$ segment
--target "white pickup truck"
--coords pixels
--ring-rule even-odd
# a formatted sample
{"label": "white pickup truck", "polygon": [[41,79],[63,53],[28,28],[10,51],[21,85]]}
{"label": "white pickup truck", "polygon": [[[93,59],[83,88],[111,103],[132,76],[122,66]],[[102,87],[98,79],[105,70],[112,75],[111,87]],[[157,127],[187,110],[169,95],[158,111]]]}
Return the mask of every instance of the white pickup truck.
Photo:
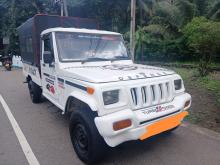
{"label": "white pickup truck", "polygon": [[40,60],[39,66],[26,62],[24,57],[23,72],[27,80],[31,98],[34,103],[40,103],[42,95],[59,108],[63,114],[71,114],[69,129],[73,146],[79,158],[86,163],[91,163],[100,159],[104,152],[109,147],[114,147],[124,142],[132,140],[143,140],[166,131],[171,131],[179,126],[184,117],[188,115],[187,111],[191,104],[191,96],[185,90],[183,82],[180,76],[173,71],[161,68],[149,66],[134,64],[130,58],[123,41],[122,35],[118,33],[105,31],[74,28],[57,28],[48,28],[41,33],[39,60]]}

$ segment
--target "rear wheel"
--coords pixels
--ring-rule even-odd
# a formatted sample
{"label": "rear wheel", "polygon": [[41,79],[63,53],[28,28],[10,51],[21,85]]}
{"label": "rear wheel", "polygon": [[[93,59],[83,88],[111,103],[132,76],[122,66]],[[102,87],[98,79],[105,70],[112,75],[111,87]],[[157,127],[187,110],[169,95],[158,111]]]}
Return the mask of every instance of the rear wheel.
{"label": "rear wheel", "polygon": [[42,89],[36,84],[31,80],[28,82],[28,86],[31,99],[33,103],[39,103],[41,101]]}
{"label": "rear wheel", "polygon": [[81,110],[78,110],[74,112],[72,112],[70,122],[70,128],[69,126],[71,140],[75,151],[79,158],[84,162],[88,164],[91,164],[96,162],[100,160],[105,153],[108,148],[107,145],[104,140],[99,133],[95,125],[94,120],[95,114],[89,109],[85,109]]}

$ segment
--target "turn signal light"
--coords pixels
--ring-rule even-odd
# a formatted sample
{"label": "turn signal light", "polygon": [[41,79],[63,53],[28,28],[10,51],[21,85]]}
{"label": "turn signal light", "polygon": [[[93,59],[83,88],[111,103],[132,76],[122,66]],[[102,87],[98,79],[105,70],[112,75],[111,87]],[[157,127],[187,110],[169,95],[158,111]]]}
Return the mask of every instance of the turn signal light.
{"label": "turn signal light", "polygon": [[189,101],[186,101],[184,106],[184,110],[185,110],[189,107],[190,103],[190,99]]}
{"label": "turn signal light", "polygon": [[95,90],[93,88],[89,87],[87,87],[87,93],[92,95],[93,94]]}
{"label": "turn signal light", "polygon": [[114,123],[113,126],[114,131],[117,131],[131,126],[132,125],[132,121],[129,119],[125,119],[127,120],[122,120]]}

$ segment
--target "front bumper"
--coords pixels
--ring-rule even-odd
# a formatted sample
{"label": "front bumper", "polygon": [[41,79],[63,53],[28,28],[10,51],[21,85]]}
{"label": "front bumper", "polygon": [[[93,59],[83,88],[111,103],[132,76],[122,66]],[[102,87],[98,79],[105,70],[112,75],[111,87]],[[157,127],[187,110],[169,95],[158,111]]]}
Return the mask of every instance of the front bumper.
{"label": "front bumper", "polygon": [[[181,122],[188,113],[185,111],[190,107],[191,101],[191,96],[186,93],[175,97],[172,102],[144,109],[133,111],[131,109],[127,109],[117,112],[104,116],[95,118],[95,123],[99,132],[109,146],[114,147],[126,141],[135,140],[139,139],[142,140],[165,131],[173,128],[181,124]],[[133,122],[131,126],[121,130],[115,131],[113,129],[113,123],[123,120],[127,120],[125,119],[129,119]],[[172,107],[163,111],[158,112],[154,111],[150,111],[153,113],[145,113],[153,109],[159,107],[157,106],[164,107]],[[190,104],[185,108],[185,103],[190,100]]]}

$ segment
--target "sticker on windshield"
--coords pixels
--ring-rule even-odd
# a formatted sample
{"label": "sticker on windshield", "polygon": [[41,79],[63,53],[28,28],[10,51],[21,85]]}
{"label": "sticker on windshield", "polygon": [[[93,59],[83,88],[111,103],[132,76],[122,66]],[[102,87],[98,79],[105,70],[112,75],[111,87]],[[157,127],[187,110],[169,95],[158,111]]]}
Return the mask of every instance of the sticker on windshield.
{"label": "sticker on windshield", "polygon": [[82,38],[93,39],[100,39],[101,37],[100,36],[88,35],[78,35],[78,38]]}
{"label": "sticker on windshield", "polygon": [[120,41],[120,37],[114,36],[102,36],[102,40],[116,41]]}
{"label": "sticker on windshield", "polygon": [[99,39],[109,41],[120,41],[120,37],[116,36],[108,36],[110,35],[102,36],[88,35],[84,35],[80,34],[79,36],[78,34],[78,38],[93,39]]}

